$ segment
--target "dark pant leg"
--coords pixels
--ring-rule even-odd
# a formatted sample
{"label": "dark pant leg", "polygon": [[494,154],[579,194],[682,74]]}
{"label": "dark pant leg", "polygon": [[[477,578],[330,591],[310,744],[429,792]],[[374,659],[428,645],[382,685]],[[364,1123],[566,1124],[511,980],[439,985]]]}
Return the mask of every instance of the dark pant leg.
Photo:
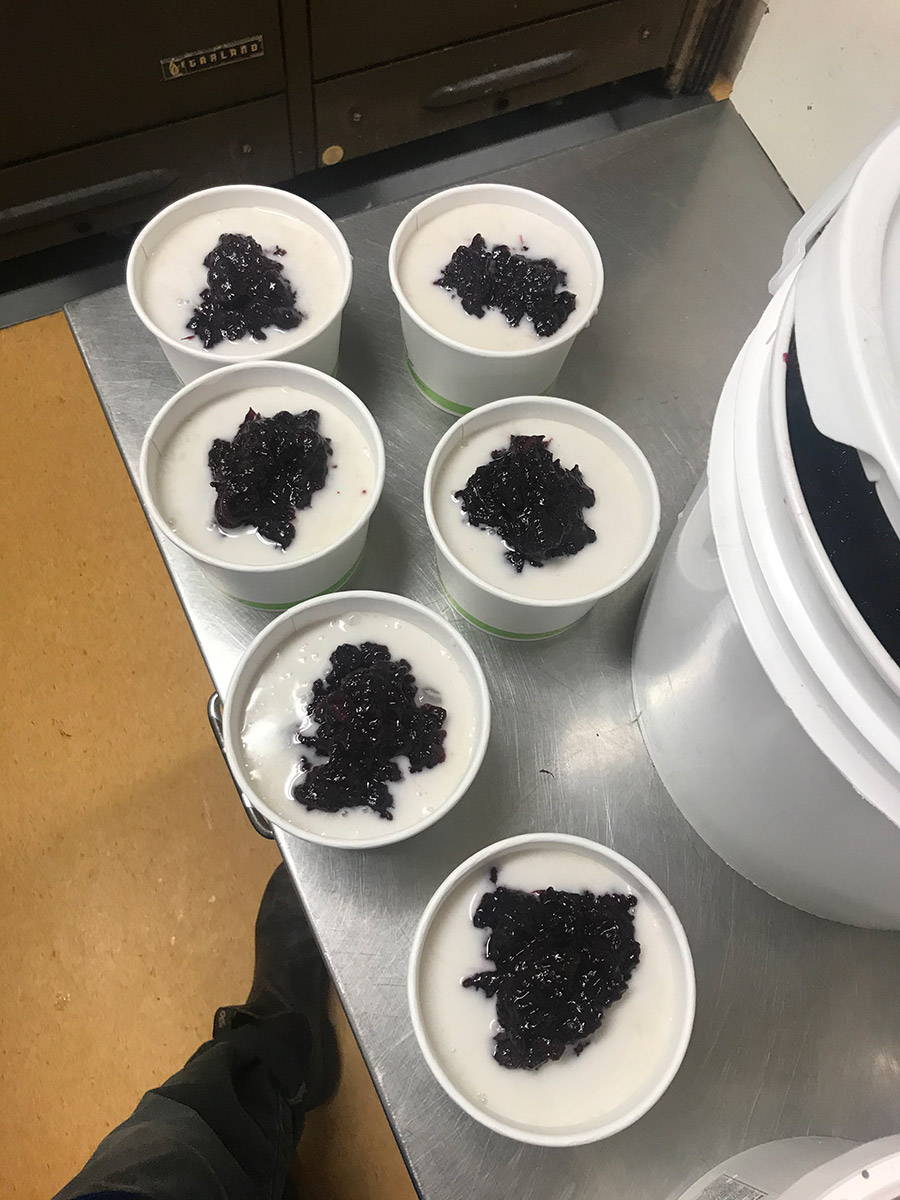
{"label": "dark pant leg", "polygon": [[144,1095],[133,1115],[106,1137],[78,1176],[58,1193],[57,1200],[87,1200],[91,1197],[145,1197],[149,1200],[281,1200],[287,1174],[302,1126],[303,1068],[310,1055],[311,1039],[308,1021],[295,1013],[259,1019],[240,1009],[224,1009],[217,1016],[215,1035],[168,1082]]}

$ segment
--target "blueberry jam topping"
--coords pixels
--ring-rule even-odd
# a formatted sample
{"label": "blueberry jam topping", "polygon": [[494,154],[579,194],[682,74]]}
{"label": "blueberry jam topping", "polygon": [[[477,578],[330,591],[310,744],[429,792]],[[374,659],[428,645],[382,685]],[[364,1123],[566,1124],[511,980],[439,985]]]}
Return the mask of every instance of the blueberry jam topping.
{"label": "blueberry jam topping", "polygon": [[553,887],[528,893],[500,885],[482,896],[472,920],[477,929],[490,929],[484,956],[495,964],[495,970],[476,973],[462,981],[462,987],[478,989],[496,1002],[496,1018],[500,1029],[494,1036],[493,1058],[503,1067],[536,1070],[548,1061],[560,1059],[568,1048],[578,1057],[600,1026],[606,1009],[624,995],[642,950],[634,935],[634,909],[638,900],[629,894],[556,891]]}
{"label": "blueberry jam topping", "polygon": [[470,524],[495,531],[508,547],[504,555],[519,573],[526,563],[541,568],[548,560],[576,554],[587,545],[596,541],[596,532],[584,522],[582,512],[595,504],[595,493],[585,482],[578,466],[566,470],[550,452],[548,440],[540,435],[511,435],[509,447],[492,452],[490,461],[477,468],[463,488],[455,493]]}
{"label": "blueberry jam topping", "polygon": [[481,319],[487,309],[497,309],[502,312],[510,326],[517,327],[524,317],[530,320],[538,337],[547,337],[557,332],[576,308],[576,296],[565,289],[567,274],[550,258],[537,259],[513,252],[505,244],[488,247],[482,234],[476,234],[468,246],[462,245],[457,248],[435,284],[458,295],[465,313]]}
{"label": "blueberry jam topping", "polygon": [[[220,236],[217,244],[202,261],[207,270],[207,286],[201,291],[200,301],[186,327],[200,337],[205,349],[212,349],[225,339],[237,341],[249,334],[253,339],[266,340],[265,329],[273,326],[281,330],[295,329],[305,317],[296,306],[296,293],[283,276],[283,264],[268,256],[254,238],[241,234],[225,233]],[[286,252],[277,246],[274,253],[281,258]]]}
{"label": "blueberry jam topping", "polygon": [[263,537],[286,549],[295,537],[294,512],[309,507],[313,493],[323,487],[328,477],[328,459],[332,452],[330,440],[318,433],[319,413],[313,409],[295,415],[284,410],[271,417],[262,417],[250,408],[232,441],[215,438],[207,460],[212,474],[212,486],[216,491],[215,520],[222,529],[234,529],[243,526],[256,526]]}
{"label": "blueberry jam topping", "polygon": [[384,819],[393,819],[393,798],[387,785],[403,778],[397,757],[408,757],[410,774],[435,767],[445,760],[446,710],[434,704],[417,702],[417,685],[408,660],[393,660],[386,645],[366,641],[362,645],[342,644],[330,655],[331,671],[313,684],[313,698],[307,713],[318,724],[314,735],[298,734],[297,741],[328,761],[314,765],[305,757],[300,761],[306,776],[293,787],[293,797],[308,809],[334,813],[350,807],[368,807]]}

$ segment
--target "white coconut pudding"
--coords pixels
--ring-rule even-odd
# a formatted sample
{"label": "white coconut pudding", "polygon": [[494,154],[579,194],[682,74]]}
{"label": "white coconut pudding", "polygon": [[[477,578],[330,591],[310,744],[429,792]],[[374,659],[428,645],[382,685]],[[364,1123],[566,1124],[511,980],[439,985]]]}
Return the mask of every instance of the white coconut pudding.
{"label": "white coconut pudding", "polygon": [[[511,850],[467,875],[446,895],[426,934],[417,970],[421,1018],[431,1052],[452,1086],[478,1111],[510,1126],[547,1132],[596,1126],[639,1101],[667,1071],[684,1018],[683,968],[669,919],[655,900],[610,866],[575,849],[538,844]],[[496,906],[487,929],[472,922],[494,899],[495,888],[518,893],[516,908],[529,907],[528,923],[515,928]],[[570,936],[574,976],[564,967],[554,991],[542,989],[568,951]],[[569,924],[557,896],[552,917],[546,915],[547,889],[567,894],[567,910],[576,913]],[[516,980],[511,992],[501,980],[511,966],[496,946],[514,956]],[[515,1023],[514,1015],[531,1014],[532,1025]],[[574,1036],[571,1027],[585,1021],[588,1032]],[[483,989],[487,981],[498,989],[493,997]],[[516,998],[505,1008],[503,995]]]}
{"label": "white coconut pudding", "polygon": [[[511,417],[501,408],[497,423],[468,434],[449,452],[435,479],[432,495],[433,516],[452,556],[482,581],[517,597],[539,600],[573,599],[600,591],[622,577],[642,554],[651,520],[649,496],[631,468],[609,441],[555,417]],[[569,506],[558,514],[553,505],[561,496]],[[546,479],[553,490],[542,495],[540,479]],[[516,448],[525,448],[527,467]]]}
{"label": "white coconut pudding", "polygon": [[458,655],[429,631],[404,616],[361,608],[318,619],[288,635],[261,667],[246,696],[240,732],[241,769],[255,794],[297,832],[346,841],[379,838],[430,820],[459,789],[476,753],[483,753],[485,709]]}
{"label": "white coconut pudding", "polygon": [[[594,269],[573,234],[547,217],[507,203],[475,203],[453,208],[424,221],[409,236],[398,260],[398,279],[403,295],[420,318],[436,331],[467,346],[492,351],[519,351],[562,340],[570,333],[580,315],[580,306],[591,305],[594,289]],[[515,305],[515,325],[499,307],[482,305],[484,286],[472,286],[472,276],[482,270],[488,258],[497,258],[497,247],[507,247],[515,262],[510,265],[505,254],[500,254],[505,281],[502,293],[509,305]],[[527,294],[541,294],[535,318],[517,302]],[[543,259],[551,260],[556,272],[535,274],[536,264]],[[520,287],[525,270],[531,272],[528,288]],[[472,243],[477,234],[483,239],[483,248]],[[573,298],[563,304],[558,298],[565,293]],[[454,260],[458,247],[469,250]]]}
{"label": "white coconut pudding", "polygon": [[[332,320],[342,305],[346,273],[333,246],[301,218],[260,206],[226,208],[189,217],[162,238],[143,266],[138,294],[148,318],[165,334],[191,348],[233,358],[274,357],[300,335],[308,339]],[[212,300],[205,290],[212,288],[216,296],[230,296],[225,312],[219,304],[206,311]],[[221,243],[223,236],[239,235],[243,244]],[[192,326],[199,311],[201,320]]]}
{"label": "white coconut pudding", "polygon": [[[196,551],[225,562],[256,567],[309,558],[335,543],[357,524],[370,507],[377,474],[372,449],[356,424],[328,400],[289,386],[261,386],[242,389],[207,402],[185,419],[161,447],[154,494],[158,511],[168,528]],[[224,443],[233,448],[250,413],[267,421],[284,412],[294,417],[310,414],[307,424],[315,429],[308,439],[298,440],[296,454],[318,452],[312,467],[316,481],[325,480],[310,493],[306,507],[287,506],[285,521],[267,534],[258,524],[223,525],[217,518],[217,491],[213,486],[210,451]],[[234,464],[235,474],[247,468],[247,462],[238,455]],[[266,487],[265,478],[252,486]]]}

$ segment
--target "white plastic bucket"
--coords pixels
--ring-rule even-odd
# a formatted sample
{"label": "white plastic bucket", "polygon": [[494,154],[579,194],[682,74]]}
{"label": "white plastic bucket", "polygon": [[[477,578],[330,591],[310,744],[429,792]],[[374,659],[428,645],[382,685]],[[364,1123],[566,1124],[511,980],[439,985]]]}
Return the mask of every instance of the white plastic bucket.
{"label": "white plastic bucket", "polygon": [[679,1200],[832,1200],[895,1200],[900,1193],[900,1136],[895,1135],[862,1144],[835,1138],[803,1137],[771,1142],[745,1150],[715,1167],[680,1195]]}
{"label": "white plastic bucket", "polygon": [[[215,187],[191,194],[166,207],[140,231],[130,251],[126,272],[126,283],[130,301],[139,319],[155,337],[180,380],[187,383],[221,367],[243,361],[282,360],[299,363],[330,374],[334,372],[338,360],[342,315],[352,285],[352,259],[343,235],[327,215],[305,199],[283,190],[255,185],[243,184]],[[280,338],[270,353],[249,355],[245,358],[194,347],[186,342],[175,340],[159,328],[148,315],[142,300],[143,272],[148,259],[170,233],[188,219],[224,209],[257,206],[296,218],[322,235],[335,252],[344,277],[340,301],[326,323],[311,331],[301,324],[294,335]]]}
{"label": "white plastic bucket", "polygon": [[[438,570],[445,593],[456,611],[472,624],[493,635],[514,640],[537,640],[558,635],[585,615],[602,598],[622,587],[642,567],[653,547],[659,530],[660,504],[656,480],[648,461],[633,439],[611,420],[587,407],[562,399],[536,395],[508,398],[477,409],[454,424],[437,444],[427,467],[424,486],[424,503],[426,518],[434,544]],[[443,536],[434,511],[434,489],[449,455],[472,435],[495,424],[499,428],[521,418],[556,420],[569,424],[606,443],[626,465],[641,491],[646,515],[646,535],[637,555],[617,579],[590,593],[569,599],[533,599],[515,595],[483,580],[453,554]]]}
{"label": "white plastic bucket", "polygon": [[[270,609],[283,609],[302,600],[344,587],[363,553],[369,521],[382,493],[385,475],[384,448],[376,422],[360,399],[341,383],[326,374],[298,364],[262,361],[232,365],[202,376],[176,393],[157,414],[144,437],[139,468],[141,493],[148,514],[158,531],[196,561],[215,585],[231,597],[249,606]],[[361,433],[370,450],[375,477],[365,509],[353,526],[331,545],[307,558],[276,561],[271,565],[243,565],[215,558],[191,545],[171,528],[157,502],[158,469],[168,441],[183,422],[206,404],[239,391],[256,387],[285,387],[322,399],[346,416]]]}
{"label": "white plastic bucket", "polygon": [[[476,184],[447,189],[421,202],[403,219],[394,234],[389,251],[390,282],[398,302],[410,374],[417,387],[430,402],[456,416],[503,397],[544,393],[551,388],[579,332],[586,327],[598,309],[603,287],[604,273],[599,251],[589,232],[570,212],[547,197],[528,190],[500,184]],[[558,334],[526,349],[498,351],[474,348],[440,333],[420,317],[405,297],[399,281],[399,262],[408,240],[418,228],[440,214],[465,205],[494,203],[511,206],[545,217],[571,234],[577,241],[593,271],[591,294],[580,299],[579,311],[572,315]]]}
{"label": "white plastic bucket", "polygon": [[707,843],[743,875],[779,898],[821,916],[863,926],[900,928],[900,784],[894,730],[900,727],[897,699],[837,614],[804,553],[796,494],[786,494],[784,444],[777,445],[772,422],[773,372],[784,371],[782,339],[789,334],[790,281],[770,305],[731,371],[717,412],[710,455],[710,489],[701,484],[681,518],[646,598],[636,639],[633,673],[636,703],[649,752],[670,795]]}

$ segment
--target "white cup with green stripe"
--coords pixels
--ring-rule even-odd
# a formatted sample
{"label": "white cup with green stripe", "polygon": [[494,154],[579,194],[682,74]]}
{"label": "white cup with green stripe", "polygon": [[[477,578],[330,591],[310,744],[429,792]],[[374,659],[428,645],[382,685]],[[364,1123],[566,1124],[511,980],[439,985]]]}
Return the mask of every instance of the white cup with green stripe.
{"label": "white cup with green stripe", "polygon": [[[496,636],[517,640],[540,640],[562,633],[634,576],[648,558],[657,537],[660,520],[659,494],[653,471],[643,452],[623,429],[593,409],[562,399],[536,395],[508,398],[477,409],[457,421],[440,440],[429,461],[424,484],[424,507],[443,588],[453,608],[471,624]],[[548,556],[541,567],[517,558],[515,533],[506,541],[499,530],[525,528],[540,510],[541,497],[503,501],[502,521],[496,528],[470,523],[464,492],[477,469],[493,461],[494,452],[509,450],[512,437],[541,438],[558,466],[570,473],[577,467],[594,498],[581,509],[576,520],[590,530],[576,553]]]}
{"label": "white cup with green stripe", "polygon": [[[600,254],[592,235],[572,213],[548,197],[532,191],[501,184],[471,184],[442,191],[416,205],[397,227],[389,250],[389,275],[398,303],[411,380],[430,402],[456,417],[498,399],[515,395],[542,394],[550,390],[576,338],[597,312],[605,278]],[[567,285],[575,295],[575,308],[556,332],[540,337],[526,315],[513,330],[498,311],[489,311],[481,318],[464,314],[459,299],[434,285],[441,268],[449,261],[461,240],[469,241],[478,232],[493,246],[502,237],[515,249],[534,257],[559,256],[558,266],[568,271]],[[470,214],[456,221],[458,209]]]}
{"label": "white cup with green stripe", "polygon": [[[376,422],[358,396],[328,374],[288,361],[238,364],[205,374],[176,393],[157,414],[145,435],[138,472],[142,502],[155,529],[198,564],[215,586],[243,605],[281,611],[298,602],[345,587],[363,554],[370,518],[380,498],[386,473],[383,443]],[[214,508],[216,500],[208,458],[214,437],[232,442],[250,407],[264,418],[284,410],[294,414],[312,410],[319,413],[318,433],[331,442],[324,485],[311,493],[309,506],[295,511],[292,542],[284,548],[261,536],[252,524],[225,531],[217,525]]]}

